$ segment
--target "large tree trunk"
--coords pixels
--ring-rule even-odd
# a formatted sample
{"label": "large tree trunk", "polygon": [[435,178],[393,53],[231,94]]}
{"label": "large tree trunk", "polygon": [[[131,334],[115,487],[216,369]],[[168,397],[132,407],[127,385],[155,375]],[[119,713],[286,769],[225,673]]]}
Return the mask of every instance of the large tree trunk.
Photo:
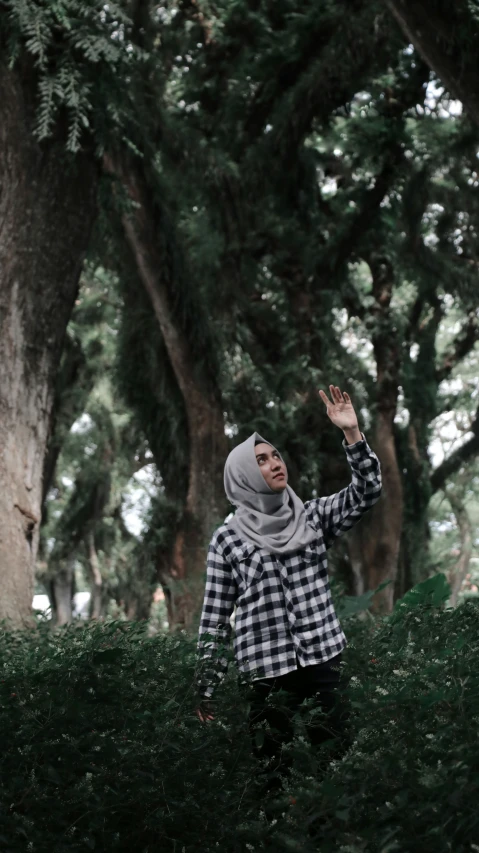
{"label": "large tree trunk", "polygon": [[394,435],[394,420],[396,412],[399,386],[400,348],[397,331],[393,327],[390,311],[390,305],[393,288],[393,271],[388,258],[372,254],[368,259],[372,274],[375,303],[373,310],[376,322],[372,337],[377,367],[377,410],[374,439],[372,445],[380,460],[383,485],[381,499],[372,508],[361,524],[352,531],[349,543],[350,560],[356,583],[356,594],[374,589],[387,579],[392,582],[372,599],[371,611],[377,614],[387,614],[393,610],[395,582],[398,570],[398,561],[403,515],[403,491]]}
{"label": "large tree trunk", "polygon": [[190,343],[173,308],[174,276],[171,264],[171,249],[162,230],[164,224],[139,167],[131,163],[127,166],[106,156],[104,165],[108,171],[120,178],[134,204],[133,212],[123,215],[123,225],[126,237],[136,261],[138,272],[150,299],[184,402],[189,432],[189,467],[188,488],[182,524],[176,534],[168,576],[162,575],[161,579],[169,604],[170,630],[195,630],[200,613],[204,592],[205,558],[209,539],[214,529],[224,518],[225,502],[223,482],[224,463],[228,450],[221,400],[215,377],[208,376],[206,367],[195,362]]}
{"label": "large tree trunk", "polygon": [[50,423],[55,373],[61,354],[65,332],[76,294],[81,265],[87,245],[95,210],[97,171],[93,157],[85,154],[74,159],[65,154],[64,139],[60,137],[40,146],[31,135],[34,122],[32,98],[25,92],[17,75],[0,65],[0,467],[0,616],[14,627],[31,625],[35,559],[37,550],[42,498],[42,473]]}

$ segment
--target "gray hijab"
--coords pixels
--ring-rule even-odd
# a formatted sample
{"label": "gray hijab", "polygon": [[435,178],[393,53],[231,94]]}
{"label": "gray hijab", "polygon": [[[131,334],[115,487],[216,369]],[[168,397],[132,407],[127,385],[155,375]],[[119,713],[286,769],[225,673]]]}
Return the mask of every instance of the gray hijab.
{"label": "gray hijab", "polygon": [[256,432],[230,452],[225,463],[224,476],[225,491],[228,499],[237,508],[234,517],[227,523],[241,537],[258,546],[276,554],[286,554],[300,549],[317,539],[317,533],[307,521],[303,503],[288,484],[280,493],[275,493],[266,482],[256,460],[255,443],[261,441],[276,449]]}

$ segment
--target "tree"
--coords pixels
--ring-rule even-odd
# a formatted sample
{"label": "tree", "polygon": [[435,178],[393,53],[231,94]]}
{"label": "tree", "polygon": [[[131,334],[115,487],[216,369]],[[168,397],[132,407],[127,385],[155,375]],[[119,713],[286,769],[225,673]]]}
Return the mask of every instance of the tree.
{"label": "tree", "polygon": [[[337,49],[343,6],[339,3],[324,10],[307,3],[299,16],[289,16],[287,8],[261,5],[257,8],[217,7],[213,15],[199,17],[197,4],[186,4],[174,20],[178,41],[165,39],[170,58],[159,65],[170,70],[164,89],[165,108],[136,144],[143,161],[130,157],[108,165],[121,179],[136,203],[126,229],[140,271],[149,257],[150,274],[161,267],[154,250],[168,234],[163,265],[171,291],[183,281],[171,261],[182,253],[189,283],[214,309],[216,323],[224,325],[223,357],[232,374],[222,376],[219,391],[229,420],[238,426],[238,439],[263,425],[276,424],[294,474],[303,488],[319,486],[306,472],[314,451],[321,465],[322,493],[339,489],[347,473],[339,462],[330,461],[335,439],[318,441],[311,431],[325,432],[317,407],[316,388],[331,369],[352,375],[331,329],[332,312],[346,307],[349,315],[364,322],[373,347],[377,380],[362,400],[375,411],[370,439],[383,464],[386,497],[349,538],[349,565],[354,568],[355,591],[372,588],[386,578],[393,582],[374,605],[391,610],[394,599],[428,571],[426,511],[432,493],[427,453],[429,429],[436,412],[438,385],[445,375],[436,364],[435,341],[443,313],[438,285],[460,297],[470,318],[456,344],[457,358],[465,358],[478,339],[470,297],[470,268],[458,269],[455,234],[465,206],[471,203],[470,147],[475,141],[467,123],[444,125],[426,103],[429,68],[401,44],[396,30],[375,19],[373,7],[358,3],[338,78],[322,100],[315,99]],[[421,231],[437,195],[447,195],[448,216],[437,222],[437,249],[425,243]],[[402,382],[411,418],[405,431],[395,424]],[[411,304],[401,296],[401,313],[393,304],[407,277],[418,291]],[[359,262],[366,265],[367,290],[358,293],[354,270]],[[444,174],[465,190],[460,202],[444,183]],[[333,198],[320,189],[333,175],[339,188]],[[364,38],[374,34],[378,49],[373,56],[364,51]],[[161,161],[147,148],[150,139],[161,139]],[[408,356],[408,345],[419,345],[417,367]],[[145,228],[158,235],[155,241],[137,240]],[[165,301],[156,311],[161,325],[169,311]],[[469,228],[465,237],[473,255],[476,235]],[[354,365],[358,381],[365,372]],[[265,403],[277,406],[276,418]],[[418,395],[418,380],[427,392]]]}
{"label": "tree", "polygon": [[[132,211],[124,213],[122,219],[127,240],[137,266],[139,278],[147,293],[164,342],[166,353],[182,398],[188,430],[188,487],[182,516],[172,548],[168,582],[164,573],[163,584],[176,582],[175,594],[169,598],[171,628],[191,628],[201,597],[201,582],[204,566],[204,550],[212,530],[221,517],[224,500],[222,493],[223,466],[227,448],[221,399],[215,378],[218,374],[214,349],[208,346],[206,359],[198,351],[198,339],[193,338],[194,324],[181,322],[180,312],[185,313],[185,303],[196,303],[196,324],[200,325],[203,312],[191,286],[188,295],[183,284],[186,276],[166,210],[155,193],[159,193],[154,174],[145,177],[139,164],[129,159],[127,165],[120,165],[119,159],[107,159],[107,167],[120,181],[135,204]],[[183,290],[183,302],[179,306],[175,295],[177,289]],[[207,338],[207,321],[204,315],[201,339]]]}
{"label": "tree", "polygon": [[[356,586],[374,587],[385,578],[394,581],[374,606],[392,608],[393,600],[428,570],[426,511],[431,494],[430,467],[427,461],[428,426],[435,417],[436,394],[442,374],[435,362],[435,340],[442,315],[437,287],[453,288],[471,314],[464,343],[456,347],[464,359],[478,340],[470,297],[470,268],[459,270],[453,235],[462,214],[453,193],[448,201],[455,222],[440,221],[437,250],[424,244],[417,232],[445,172],[460,173],[467,205],[471,194],[465,184],[475,178],[468,161],[473,134],[465,121],[459,141],[454,123],[445,126],[425,102],[429,68],[401,44],[396,31],[375,20],[373,7],[359,4],[341,69],[345,85],[328,88],[329,99],[316,100],[308,94],[319,90],[334,53],[342,8],[340,3],[325,10],[306,5],[301,16],[291,17],[282,7],[246,9],[216,9],[207,24],[193,12],[202,49],[189,46],[177,60],[189,73],[175,86],[190,144],[186,146],[179,126],[178,150],[195,144],[174,184],[196,214],[184,214],[193,241],[205,239],[204,219],[224,237],[212,261],[225,285],[215,304],[239,353],[229,353],[230,366],[241,364],[241,403],[236,412],[234,390],[227,405],[229,420],[239,424],[238,440],[262,422],[272,423],[272,413],[264,411],[265,393],[278,407],[279,433],[297,472],[310,465],[311,454],[302,455],[296,435],[306,447],[305,431],[322,420],[313,411],[317,383],[332,368],[350,372],[342,357],[332,357],[336,344],[330,329],[331,311],[346,306],[350,316],[363,319],[374,348],[378,381],[368,397],[374,399],[373,445],[383,463],[386,496],[350,537],[350,565],[355,567]],[[417,285],[417,299],[405,306],[409,322],[404,323],[392,301],[407,276]],[[368,304],[364,306],[350,267],[362,259],[369,268]],[[404,382],[411,421],[406,431],[395,424],[401,382]],[[374,34],[379,46],[369,64],[362,62],[363,31]],[[323,485],[337,485],[344,475],[330,462],[323,474]],[[334,198],[316,190],[318,183],[335,176],[338,190]],[[416,370],[408,359],[406,347],[417,341],[421,351]],[[435,153],[442,161],[435,172],[429,157]],[[199,164],[204,161],[205,180],[198,180]],[[427,389],[425,397],[417,392],[418,380]],[[196,249],[205,276],[204,254]],[[428,304],[434,309],[430,324],[427,319]],[[209,156],[202,156],[204,135]],[[185,195],[185,172],[191,182]],[[353,50],[353,32],[360,49]],[[255,363],[252,371],[245,350]],[[449,136],[451,147],[441,151]],[[308,50],[315,38],[316,53]]]}
{"label": "tree", "polygon": [[[355,592],[388,578],[394,582],[376,605],[391,608],[394,598],[429,569],[427,512],[432,493],[477,452],[477,418],[473,418],[473,438],[432,475],[426,450],[439,407],[455,403],[441,398],[438,386],[472,353],[478,338],[473,288],[477,247],[474,192],[476,135],[467,120],[443,122],[424,94],[431,76],[426,65],[407,47],[389,15],[368,2],[318,4],[309,0],[293,15],[290,3],[180,3],[176,15],[168,5],[138,0],[125,7],[66,1],[47,8],[22,3],[2,25],[16,81],[28,92],[31,121],[24,134],[36,151],[63,152],[72,174],[84,162],[93,199],[88,228],[82,235],[96,266],[113,271],[124,303],[118,343],[118,388],[133,411],[136,436],[117,428],[110,385],[96,380],[93,393],[77,404],[88,411],[98,435],[93,463],[79,457],[71,491],[60,496],[61,514],[47,521],[55,547],[48,554],[53,577],[60,567],[71,593],[72,548],[91,575],[98,602],[117,585],[123,601],[136,582],[134,570],[123,571],[115,555],[133,554],[142,566],[128,612],[144,612],[154,563],[165,588],[171,626],[192,628],[201,602],[205,547],[214,527],[224,519],[223,465],[229,446],[225,424],[239,441],[254,429],[271,430],[287,458],[293,485],[306,500],[315,490],[325,494],[346,485],[348,472],[339,455],[339,439],[327,426],[316,392],[334,374],[369,420],[369,439],[382,461],[386,496],[333,556]],[[54,465],[74,467],[74,440],[60,435],[72,415],[63,378],[81,379],[81,356],[72,334],[56,385],[53,356],[43,386],[48,404],[41,412],[35,484],[55,482]],[[151,528],[136,549],[123,528],[118,494],[129,467],[124,457],[145,440],[156,462],[163,490],[151,509]],[[62,339],[45,295],[61,291],[52,246],[37,232],[34,249],[48,257],[49,278],[40,294],[32,287],[30,344],[37,330],[55,328],[57,361]],[[439,354],[436,344],[448,294],[459,303],[463,326],[449,348]],[[372,346],[372,360],[345,351],[339,340],[343,313]],[[57,223],[70,221],[64,206],[60,212],[60,177],[55,178],[52,197]],[[80,257],[65,230],[61,232],[61,258]],[[407,426],[396,422],[401,391],[410,417]],[[62,302],[63,335],[77,286],[71,283],[68,305]],[[55,389],[56,428],[44,461]],[[92,232],[98,187],[100,216]],[[78,193],[87,192],[79,176]]]}
{"label": "tree", "polygon": [[[208,136],[210,145],[219,138],[222,154],[216,153],[214,189],[218,223],[226,234],[221,267],[241,308],[232,323],[227,320],[231,338],[244,353],[247,348],[258,370],[252,372],[246,358],[241,359],[241,401],[237,420],[229,407],[229,419],[240,423],[239,439],[262,420],[273,424],[272,412],[261,414],[264,392],[277,407],[280,436],[290,429],[283,412],[296,400],[293,423],[304,447],[309,445],[299,424],[313,424],[314,386],[336,360],[326,354],[336,345],[328,327],[332,310],[346,306],[350,317],[361,317],[373,342],[377,373],[374,408],[373,445],[383,462],[387,500],[380,502],[349,540],[357,584],[373,588],[385,577],[395,582],[382,595],[386,608],[428,569],[426,512],[436,474],[431,481],[427,453],[429,426],[435,417],[437,388],[447,375],[435,358],[435,341],[443,313],[438,285],[461,300],[467,318],[455,344],[451,367],[467,356],[477,343],[477,317],[474,308],[471,274],[477,235],[462,207],[473,204],[475,177],[472,154],[475,136],[467,122],[446,122],[425,100],[429,71],[416,55],[400,47],[394,56],[388,69],[371,68],[366,90],[357,94],[343,111],[329,117],[330,131],[318,105],[316,133],[308,136],[308,150],[300,139],[292,157],[282,160],[276,129],[286,127],[279,90],[273,114],[262,113],[263,127],[269,131],[256,146],[247,147],[242,118],[234,104],[240,104],[247,123],[248,101],[236,76],[232,100],[223,113],[221,97],[204,96],[209,107]],[[405,277],[415,283],[417,298],[403,307],[407,321],[391,304]],[[350,271],[360,258],[368,264],[371,285],[365,292],[368,301],[365,305]],[[429,208],[439,204],[444,211],[438,222],[437,247],[425,243],[420,232],[431,220]],[[396,425],[398,399],[402,381],[412,419],[404,431]],[[320,182],[333,175],[338,188],[334,197],[324,198],[313,190],[321,169]],[[193,72],[189,73],[187,106],[202,96]],[[312,454],[305,454],[303,466],[297,438],[293,451],[295,469],[310,465]],[[184,120],[196,131],[203,114],[191,108]],[[206,194],[195,208],[203,216],[213,205]],[[418,366],[409,361],[407,346],[419,345]],[[462,452],[474,455],[476,443],[474,436]],[[457,229],[469,248],[456,249]],[[294,390],[284,401],[285,374]],[[220,94],[228,81],[223,67],[219,76]],[[231,61],[244,61],[229,42]],[[295,95],[283,97],[285,117]],[[203,61],[200,80],[210,80]],[[287,44],[288,28],[284,25],[280,34]],[[461,199],[455,190],[458,183],[465,192]],[[254,96],[262,90],[255,78]],[[257,388],[259,373],[267,376]],[[258,15],[248,25],[258,27]],[[403,524],[403,491],[406,505]],[[223,33],[232,36],[225,23]],[[343,371],[348,369],[338,354]]]}
{"label": "tree", "polygon": [[452,4],[442,0],[426,3],[413,0],[384,0],[385,4],[390,10],[407,38],[452,95],[462,101],[472,120],[479,124],[479,72],[477,66],[477,45],[479,38],[479,18],[476,4],[467,0],[461,0]]}
{"label": "tree", "polygon": [[65,338],[65,332],[78,288],[79,276],[96,212],[96,198],[100,169],[100,151],[113,129],[116,133],[127,124],[128,91],[124,84],[134,73],[137,51],[128,49],[122,37],[130,22],[120,6],[93,1],[40,4],[29,0],[3,5],[0,12],[0,45],[3,55],[0,70],[1,131],[0,144],[1,223],[0,228],[1,357],[0,378],[0,439],[3,451],[0,469],[1,516],[0,557],[2,588],[0,615],[15,626],[30,624],[34,566],[38,543],[42,498],[42,476],[50,427],[56,374]]}
{"label": "tree", "polygon": [[[155,577],[155,562],[147,547],[127,530],[122,514],[126,487],[134,474],[152,461],[152,456],[138,423],[118,392],[118,342],[123,306],[117,280],[103,269],[88,264],[83,272],[81,286],[68,330],[82,353],[87,368],[77,376],[77,384],[59,388],[56,427],[50,444],[57,450],[55,468],[46,499],[47,508],[42,525],[42,564],[38,576],[49,591],[55,623],[60,625],[71,621],[75,576],[79,567],[91,588],[91,618],[103,619],[110,599],[122,602],[129,618],[144,618],[148,617]],[[88,377],[86,394],[85,373]]]}
{"label": "tree", "polygon": [[[34,94],[30,81],[34,73],[28,60],[22,70],[14,71],[3,65],[0,71],[1,134],[0,149],[0,182],[2,186],[0,240],[0,298],[1,302],[0,351],[0,440],[3,450],[0,468],[0,514],[1,520],[0,555],[2,594],[0,616],[16,626],[30,624],[34,571],[41,516],[43,466],[49,432],[56,371],[61,354],[66,328],[76,294],[81,263],[85,254],[94,214],[98,167],[93,157],[86,151],[73,158],[65,149],[66,129],[61,127],[48,143],[41,143],[33,136],[36,120],[33,108]],[[8,13],[3,9],[0,19]]]}

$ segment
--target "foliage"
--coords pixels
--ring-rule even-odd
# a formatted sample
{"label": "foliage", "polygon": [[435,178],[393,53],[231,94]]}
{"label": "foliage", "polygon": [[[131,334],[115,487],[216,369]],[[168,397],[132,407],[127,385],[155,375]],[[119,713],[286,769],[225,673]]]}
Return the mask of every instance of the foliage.
{"label": "foliage", "polygon": [[[472,416],[472,396],[443,391],[443,361],[453,357],[460,372],[474,348],[475,277],[477,250],[477,134],[465,117],[451,117],[446,97],[431,98],[432,75],[378,3],[355,0],[353,15],[343,2],[240,2],[157,4],[8,0],[0,15],[0,37],[6,56],[37,104],[37,135],[42,141],[64,132],[70,152],[92,150],[138,166],[147,186],[160,268],[174,304],[173,316],[188,340],[199,379],[211,378],[236,441],[258,428],[283,450],[294,487],[304,499],[337,485],[348,472],[330,461],[339,449],[339,436],[331,432],[315,392],[332,380],[349,390],[367,428],[374,427],[378,404],[375,359],[381,335],[396,344],[396,392],[401,387],[404,423],[394,428],[405,499],[403,546],[411,583],[428,573],[432,564],[426,550],[431,468],[427,455],[436,419],[446,407],[461,406]],[[188,440],[182,396],[152,311],[118,225],[127,208],[123,195],[112,204],[110,178],[100,187],[101,223],[91,243],[96,262],[115,271],[121,289],[122,319],[115,354],[117,384],[124,407],[135,412],[126,430],[117,429],[102,401],[95,411],[103,429],[116,456],[126,460],[135,446],[148,444],[165,490],[153,528],[160,525],[165,549],[169,519],[175,517],[188,488]],[[88,527],[93,499],[109,492],[108,476],[95,456],[77,490],[79,501],[48,536],[60,542],[75,528]],[[393,283],[390,311],[380,311],[370,278],[377,259],[391,267]],[[112,496],[98,531],[106,552],[124,541]],[[452,304],[463,324],[447,353],[439,348],[440,321],[452,322]],[[409,424],[415,432],[420,463],[412,457]],[[342,336],[352,331],[360,344],[348,349]],[[113,493],[122,486],[113,473]],[[64,508],[60,489],[56,514]]]}
{"label": "foliage", "polygon": [[137,278],[137,270],[125,263],[117,279],[123,303],[116,347],[115,370],[115,381],[124,403],[135,415],[137,423],[141,424],[170,502],[185,498],[187,490],[188,460],[188,444],[187,427],[184,403],[161,335],[158,329],[158,322],[152,310],[151,303]]}
{"label": "foliage", "polygon": [[[417,594],[416,606],[399,607],[400,618],[360,621],[353,615],[346,619],[348,643],[344,656],[354,742],[341,761],[334,760],[322,776],[303,729],[317,712],[306,703],[297,717],[293,776],[270,808],[277,810],[277,823],[268,831],[259,814],[260,803],[256,800],[256,772],[246,724],[247,698],[232,666],[217,699],[216,720],[201,726],[194,712],[195,643],[185,635],[147,637],[146,624],[116,622],[62,630],[53,636],[43,627],[32,633],[1,633],[0,641],[3,671],[0,687],[0,719],[5,745],[1,781],[1,843],[5,851],[128,850],[202,851],[279,850],[315,850],[315,841],[305,833],[308,825],[317,826],[322,850],[380,851],[425,848],[440,851],[469,851],[478,831],[476,811],[471,806],[477,793],[478,731],[477,647],[479,608],[470,601],[453,610],[442,610]],[[326,757],[331,744],[320,747]]]}
{"label": "foliage", "polygon": [[59,453],[54,478],[47,498],[48,516],[42,527],[43,551],[48,560],[40,575],[44,582],[51,580],[72,554],[84,577],[91,577],[88,537],[92,533],[102,576],[104,605],[112,598],[125,602],[134,597],[143,589],[143,596],[150,600],[155,565],[154,554],[127,531],[121,515],[126,491],[134,472],[151,463],[152,455],[133,415],[125,406],[118,389],[116,358],[122,304],[118,294],[116,280],[103,269],[87,267],[70,324],[70,333],[74,335],[89,367],[89,387],[86,395],[82,383],[73,382],[67,390],[70,397],[80,396],[82,406],[72,419],[73,403],[69,408],[70,422],[61,424]]}
{"label": "foliage", "polygon": [[[205,732],[191,714],[194,646],[190,640],[146,636],[146,624],[115,622],[81,628],[69,628],[52,637],[48,630],[39,630],[34,636],[2,634],[2,657],[5,662],[1,694],[2,731],[11,749],[3,756],[1,801],[4,812],[0,834],[4,850],[132,850],[174,849],[174,839],[181,830],[186,844],[194,845],[199,833],[219,838],[228,816],[234,814],[239,792],[228,780],[244,762],[235,732],[235,717],[239,728],[239,713],[230,714],[230,728]],[[212,816],[219,802],[223,828],[216,827]],[[247,779],[244,765],[238,777]]]}
{"label": "foliage", "polygon": [[[387,32],[388,67],[377,58],[361,88],[360,79],[345,108],[332,111],[324,122],[318,101],[315,122],[285,161],[277,137],[289,120],[301,123],[301,109],[308,110],[307,99],[293,112],[291,105],[317,55],[327,45],[342,4],[307,5],[295,16],[288,3],[272,9],[268,3],[247,9],[239,25],[236,5],[229,10],[216,7],[205,12],[214,43],[186,44],[174,61],[189,72],[170,76],[166,91],[184,150],[192,139],[195,148],[182,161],[184,170],[170,170],[177,208],[183,203],[178,227],[186,240],[192,266],[209,284],[205,295],[215,307],[216,322],[224,331],[224,367],[220,379],[229,424],[236,424],[238,442],[257,427],[285,451],[293,485],[306,499],[320,486],[323,464],[334,448],[326,437],[327,426],[313,391],[333,376],[351,392],[369,427],[378,404],[374,360],[339,342],[341,332],[355,331],[367,348],[382,332],[395,341],[400,360],[398,376],[410,422],[415,426],[423,461],[419,475],[409,454],[407,431],[397,427],[397,445],[405,495],[405,539],[411,542],[410,555],[414,578],[427,573],[424,534],[430,490],[427,457],[433,422],[443,404],[438,378],[441,363],[439,313],[447,326],[452,305],[460,304],[463,317],[473,311],[477,234],[473,225],[477,182],[474,154],[478,136],[467,120],[448,115],[446,99],[434,100],[431,74],[416,54]],[[394,282],[390,312],[381,317],[372,291],[369,264],[378,255],[390,261]],[[317,30],[314,56],[304,46]],[[262,134],[248,134],[254,115]],[[466,352],[458,372],[463,372],[472,353]],[[374,204],[369,203],[376,185],[381,189]],[[248,31],[248,40],[240,45],[242,26]],[[411,345],[420,347],[417,358],[410,354]],[[345,54],[344,63],[354,62],[354,55]],[[270,73],[276,61],[279,74]],[[461,401],[447,397],[452,406]]]}
{"label": "foliage", "polygon": [[40,3],[33,0],[7,0],[3,5],[0,20],[0,38],[11,68],[24,68],[29,65],[38,75],[38,112],[35,132],[39,140],[49,138],[63,115],[67,117],[66,148],[73,153],[79,151],[86,134],[93,133],[98,152],[102,150],[112,133],[127,134],[130,117],[123,82],[128,75],[134,75],[136,64],[145,60],[142,51],[127,40],[132,24],[128,14],[128,4],[123,2],[105,4],[96,0],[57,0],[51,3]]}
{"label": "foliage", "polygon": [[308,792],[306,782],[297,776],[291,787],[296,796],[295,824],[299,825],[313,815],[321,819],[322,850],[334,850],[335,833],[347,850],[391,851],[417,848],[466,851],[477,837],[476,817],[469,806],[471,792],[477,788],[477,680],[474,675],[475,637],[479,612],[476,604],[468,602],[453,610],[439,611],[426,604],[404,612],[394,625],[387,620],[366,643],[350,644],[347,670],[350,676],[351,704],[357,715],[356,743],[348,755],[335,769],[331,781]]}

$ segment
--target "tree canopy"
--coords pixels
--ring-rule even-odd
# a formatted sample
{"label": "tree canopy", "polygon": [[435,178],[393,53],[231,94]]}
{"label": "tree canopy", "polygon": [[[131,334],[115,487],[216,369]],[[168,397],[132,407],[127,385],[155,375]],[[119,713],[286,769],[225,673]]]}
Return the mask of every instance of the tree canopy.
{"label": "tree canopy", "polygon": [[[330,555],[333,569],[350,594],[373,588],[379,564],[391,586],[386,608],[409,587],[441,568],[464,581],[474,558],[468,539],[476,509],[479,421],[477,403],[477,132],[473,105],[469,108],[468,48],[454,85],[421,40],[405,38],[422,8],[405,3],[267,0],[161,3],[10,0],[0,11],[0,39],[4,54],[3,91],[22,95],[30,144],[55,153],[56,168],[67,183],[80,161],[90,163],[97,182],[80,287],[65,330],[58,323],[59,371],[49,380],[48,441],[40,453],[42,523],[37,574],[54,599],[71,596],[76,580],[91,587],[98,617],[114,598],[130,613],[147,614],[156,582],[163,585],[171,625],[191,626],[188,614],[201,597],[201,574],[208,537],[230,510],[222,490],[222,468],[226,451],[256,429],[284,451],[293,487],[303,499],[339,490],[349,481],[339,439],[328,422],[317,392],[332,382],[348,390],[388,477],[382,507]],[[450,12],[437,2],[434,11],[440,37],[451,46],[447,61],[458,67],[453,39],[467,47],[476,17],[466,2]],[[141,535],[131,534],[125,524],[124,503],[134,475],[143,469],[154,473]],[[448,495],[462,565],[433,543]],[[448,415],[454,416],[459,445],[447,447],[442,461],[434,464],[431,449],[443,434]],[[82,216],[82,207],[65,198],[65,222]],[[449,39],[445,26],[454,18],[460,23]],[[195,577],[197,590],[187,599],[186,585]]]}

